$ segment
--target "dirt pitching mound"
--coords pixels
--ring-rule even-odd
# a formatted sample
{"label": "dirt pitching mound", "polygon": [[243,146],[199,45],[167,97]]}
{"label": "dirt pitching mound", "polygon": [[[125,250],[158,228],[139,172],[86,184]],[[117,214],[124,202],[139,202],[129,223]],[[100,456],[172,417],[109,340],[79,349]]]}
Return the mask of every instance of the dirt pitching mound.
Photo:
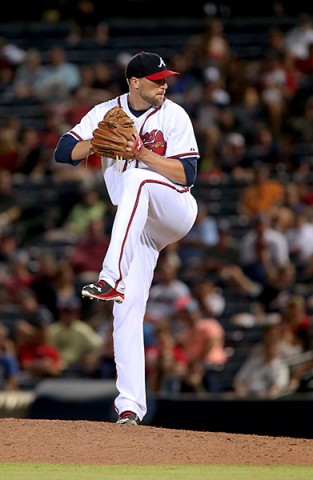
{"label": "dirt pitching mound", "polygon": [[276,465],[288,464],[299,465],[313,465],[313,440],[284,437],[273,437],[265,436],[179,430],[145,426],[130,426],[113,424],[104,422],[19,419],[0,419],[0,435],[1,441],[0,462],[19,462],[56,463],[88,465],[152,465],[165,464],[169,465],[196,464],[231,464]]}

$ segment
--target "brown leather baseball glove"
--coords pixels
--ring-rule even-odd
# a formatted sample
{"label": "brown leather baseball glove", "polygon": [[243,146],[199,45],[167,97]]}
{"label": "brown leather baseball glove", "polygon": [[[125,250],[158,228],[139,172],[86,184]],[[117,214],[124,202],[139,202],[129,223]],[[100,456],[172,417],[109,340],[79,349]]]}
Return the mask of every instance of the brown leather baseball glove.
{"label": "brown leather baseball glove", "polygon": [[[92,149],[95,154],[104,157],[115,158],[122,158],[126,160],[133,160],[140,149],[142,145],[135,126],[134,122],[121,107],[115,106],[106,113],[103,119],[98,123],[98,127],[93,132],[93,136],[91,140]],[[130,152],[126,150],[126,145],[128,140],[137,140],[134,149]]]}

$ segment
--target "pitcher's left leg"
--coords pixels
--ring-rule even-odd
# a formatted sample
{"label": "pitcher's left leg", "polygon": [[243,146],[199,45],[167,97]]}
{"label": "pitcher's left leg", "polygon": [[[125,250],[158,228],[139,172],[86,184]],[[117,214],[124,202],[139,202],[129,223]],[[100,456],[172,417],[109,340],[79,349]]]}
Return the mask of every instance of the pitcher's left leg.
{"label": "pitcher's left leg", "polygon": [[119,414],[125,411],[131,411],[137,414],[141,421],[146,412],[145,356],[144,347],[143,324],[147,299],[159,253],[150,243],[147,234],[143,233],[137,247],[136,253],[130,266],[128,275],[125,280],[126,292],[125,299],[122,304],[114,304],[113,310],[114,318],[114,329],[113,334],[115,358],[117,373],[117,379],[116,384],[119,394],[115,401],[115,407]]}

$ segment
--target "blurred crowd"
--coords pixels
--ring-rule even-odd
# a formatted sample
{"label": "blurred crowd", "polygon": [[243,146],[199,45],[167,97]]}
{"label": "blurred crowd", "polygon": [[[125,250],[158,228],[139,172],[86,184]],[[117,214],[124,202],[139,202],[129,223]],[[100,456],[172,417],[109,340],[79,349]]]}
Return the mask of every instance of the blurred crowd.
{"label": "blurred crowd", "polygon": [[[268,397],[313,387],[313,24],[312,17],[305,13],[294,18],[294,24],[286,30],[272,24],[264,26],[265,48],[257,59],[236,55],[221,17],[208,16],[202,30],[190,36],[165,60],[170,68],[182,74],[168,79],[168,97],[185,107],[192,119],[201,154],[195,192],[200,207],[194,227],[184,239],[161,252],[150,293],[144,328],[147,384],[150,392],[185,393],[230,392],[236,396]],[[53,151],[60,136],[78,122],[93,105],[125,92],[124,65],[133,52],[122,51],[111,64],[100,59],[78,63],[68,59],[67,47],[74,44],[83,48],[85,40],[104,45],[110,40],[110,28],[92,11],[93,1],[75,2],[80,11],[71,19],[64,45],[52,45],[44,53],[38,44],[24,50],[3,35],[0,44],[0,109],[7,112],[0,119],[0,389],[31,389],[43,378],[68,377],[114,379],[116,375],[112,342],[111,304],[80,299],[81,287],[97,278],[108,243],[115,210],[108,199],[103,182],[100,159],[94,154],[75,168],[53,162]],[[56,14],[49,10],[47,16]]]}

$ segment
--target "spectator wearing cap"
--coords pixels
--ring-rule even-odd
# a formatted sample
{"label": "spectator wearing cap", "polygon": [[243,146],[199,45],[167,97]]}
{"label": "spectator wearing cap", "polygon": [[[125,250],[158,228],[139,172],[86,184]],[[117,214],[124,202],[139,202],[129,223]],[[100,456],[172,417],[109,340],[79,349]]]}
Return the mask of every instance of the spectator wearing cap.
{"label": "spectator wearing cap", "polygon": [[48,331],[50,343],[60,351],[61,358],[64,365],[65,373],[80,374],[83,372],[83,366],[85,358],[90,352],[99,348],[102,344],[102,337],[88,324],[80,319],[80,308],[81,304],[79,299],[75,296],[67,298],[60,299],[58,305],[58,317],[57,321],[49,325]]}
{"label": "spectator wearing cap", "polygon": [[21,299],[21,306],[24,319],[19,322],[16,329],[17,345],[17,355],[21,371],[21,381],[27,384],[46,378],[57,377],[61,375],[63,370],[63,365],[59,350],[49,342],[48,333],[48,329],[53,317],[50,311],[43,306],[39,306],[34,295],[31,291],[22,292]]}
{"label": "spectator wearing cap", "polygon": [[41,325],[47,325],[53,321],[53,316],[51,311],[44,305],[40,303],[34,291],[30,288],[26,288],[21,291],[18,296],[18,300],[16,306],[19,317],[13,328],[13,333],[17,349],[21,345],[27,343],[32,340],[36,332],[36,329]]}
{"label": "spectator wearing cap", "polygon": [[21,317],[17,324],[15,329],[16,339],[18,343],[32,336],[33,332],[33,328],[32,327],[50,323],[54,320],[52,312],[44,305],[39,303],[38,299],[35,292],[30,288],[28,288],[21,291],[18,297],[18,306],[20,310]]}

